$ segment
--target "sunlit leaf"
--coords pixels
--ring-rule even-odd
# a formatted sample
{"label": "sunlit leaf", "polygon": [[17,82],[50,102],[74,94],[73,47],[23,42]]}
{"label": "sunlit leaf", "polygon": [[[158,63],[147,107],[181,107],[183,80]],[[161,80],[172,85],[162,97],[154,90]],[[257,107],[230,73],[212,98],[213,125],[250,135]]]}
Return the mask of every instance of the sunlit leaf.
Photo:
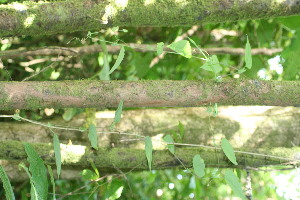
{"label": "sunlit leaf", "polygon": [[93,148],[98,150],[98,137],[96,127],[94,124],[92,124],[89,126],[89,130],[88,137],[90,141],[91,145]]}
{"label": "sunlit leaf", "polygon": [[[174,143],[174,142],[173,138],[169,135],[167,135],[163,138],[166,143]],[[169,151],[173,154],[175,154],[175,148],[174,144],[167,144],[167,147]]]}
{"label": "sunlit leaf", "polygon": [[56,198],[55,195],[56,197],[55,192],[55,183],[54,178],[53,171],[50,165],[47,165],[48,172],[50,176],[50,179],[52,186],[53,200],[57,199]]}
{"label": "sunlit leaf", "polygon": [[125,49],[123,45],[120,50],[119,54],[115,63],[109,72],[109,75],[115,71],[119,66],[123,60],[125,55]]}
{"label": "sunlit leaf", "polygon": [[207,56],[210,56],[207,54],[203,52],[205,51],[201,51],[203,50],[196,44],[196,42],[189,37],[188,38],[193,45],[196,46],[196,47],[203,56],[207,59]]}
{"label": "sunlit leaf", "polygon": [[204,168],[205,170],[205,165],[204,161],[201,157],[200,155],[195,155],[193,159],[193,165],[194,173],[200,178],[204,176],[205,175]]}
{"label": "sunlit leaf", "polygon": [[222,71],[222,67],[221,67],[218,59],[216,55],[212,55],[214,56],[209,57],[205,64],[202,66],[200,67],[203,69],[207,71],[210,71],[215,73],[216,74],[217,74]]}
{"label": "sunlit leaf", "polygon": [[246,68],[243,68],[239,69],[237,73],[240,74],[241,74],[247,71],[247,69]]}
{"label": "sunlit leaf", "polygon": [[83,179],[86,180],[97,180],[99,178],[96,173],[88,169],[84,169],[81,173]]}
{"label": "sunlit leaf", "polygon": [[11,117],[15,120],[20,121],[21,119],[20,115],[17,113],[15,114]]}
{"label": "sunlit leaf", "polygon": [[7,200],[15,200],[15,198],[11,184],[7,175],[5,171],[1,165],[0,166],[0,178],[2,182],[4,190],[5,190],[5,195]]}
{"label": "sunlit leaf", "polygon": [[148,136],[146,136],[145,139],[145,152],[148,163],[149,169],[151,170],[152,157],[152,153],[153,149],[152,142],[151,138]]}
{"label": "sunlit leaf", "polygon": [[119,27],[117,26],[115,27],[114,28],[113,26],[112,31],[115,32],[119,30]]}
{"label": "sunlit leaf", "polygon": [[179,41],[171,43],[173,44],[168,45],[169,48],[183,56],[187,58],[191,58],[192,56],[192,51],[189,41],[185,40],[181,40]]}
{"label": "sunlit leaf", "polygon": [[123,105],[123,101],[122,99],[119,103],[118,107],[115,113],[114,121],[115,123],[119,123],[121,120]]}
{"label": "sunlit leaf", "polygon": [[222,149],[226,156],[234,165],[238,165],[238,164],[236,160],[236,158],[233,147],[231,145],[228,141],[227,139],[223,138],[222,137],[221,145]]}
{"label": "sunlit leaf", "polygon": [[237,177],[231,170],[226,170],[225,175],[225,179],[227,183],[231,188],[236,195],[242,199],[245,200],[247,199],[242,188],[242,186]]}
{"label": "sunlit leaf", "polygon": [[55,158],[57,170],[58,179],[59,178],[61,171],[61,157],[60,144],[59,139],[57,134],[54,134],[53,139],[54,148]]}
{"label": "sunlit leaf", "polygon": [[124,185],[123,181],[119,180],[113,180],[108,186],[105,192],[104,198],[102,199],[109,200],[115,200],[120,198],[122,194],[124,186]]}
{"label": "sunlit leaf", "polygon": [[157,44],[157,55],[161,55],[163,51],[164,43],[162,42],[158,43]]}
{"label": "sunlit leaf", "polygon": [[245,46],[245,58],[246,68],[251,69],[252,67],[252,61],[251,48],[248,37],[247,38],[247,42]]}
{"label": "sunlit leaf", "polygon": [[27,154],[28,158],[27,159],[30,164],[29,169],[30,172],[32,176],[32,182],[38,196],[38,199],[45,200],[47,199],[48,193],[48,185],[47,174],[47,170],[42,159],[39,156],[30,144],[26,143],[25,146],[25,150]]}

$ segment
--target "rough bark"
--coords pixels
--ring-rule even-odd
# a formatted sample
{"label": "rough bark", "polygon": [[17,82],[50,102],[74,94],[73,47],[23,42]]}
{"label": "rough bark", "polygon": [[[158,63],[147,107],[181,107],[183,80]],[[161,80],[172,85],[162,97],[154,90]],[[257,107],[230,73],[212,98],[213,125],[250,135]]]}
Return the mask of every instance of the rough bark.
{"label": "rough bark", "polygon": [[300,14],[300,6],[297,0],[282,1],[274,0],[252,0],[248,1],[240,0],[220,0],[216,1],[206,0],[189,0],[175,1],[171,0],[157,1],[131,0],[118,1],[116,0],[65,0],[67,1],[37,2],[31,2],[15,3],[7,5],[0,5],[0,37],[16,35],[42,35],[77,31],[96,30],[116,26],[188,26],[206,23],[215,23],[242,20],[266,18],[295,15]]}
{"label": "rough bark", "polygon": [[[65,56],[77,56],[85,54],[90,54],[95,53],[102,52],[102,47],[99,45],[88,45],[90,46],[76,47],[51,47],[39,48],[28,50],[30,49],[25,49],[9,50],[0,52],[0,59],[4,60],[12,58],[20,58],[30,56],[58,56],[56,55]],[[203,48],[202,50],[207,52],[213,55],[223,54],[240,55],[245,55],[245,49],[239,48],[219,47],[221,48]],[[257,54],[270,56],[279,53],[283,51],[279,47],[278,49],[256,48],[251,50],[252,55],[257,55]],[[157,45],[135,44],[127,44],[125,45],[135,49],[135,51],[142,52],[151,52],[149,51],[155,52],[157,48]],[[118,53],[120,50],[122,45],[107,45],[107,51],[111,53]],[[200,54],[199,50],[195,48],[192,49],[193,54]],[[174,51],[164,46],[164,51],[169,51],[173,52]]]}
{"label": "rough bark", "polygon": [[25,109],[33,109],[50,107],[55,108],[64,108],[69,107],[82,108],[95,107],[99,108],[108,107],[117,107],[120,101],[124,100],[124,107],[191,107],[195,106],[208,105],[212,103],[218,103],[221,105],[259,105],[282,106],[289,106],[300,105],[300,81],[270,81],[248,80],[227,80],[222,82],[208,81],[171,81],[167,80],[155,81],[86,81],[24,82],[0,82],[0,110]]}

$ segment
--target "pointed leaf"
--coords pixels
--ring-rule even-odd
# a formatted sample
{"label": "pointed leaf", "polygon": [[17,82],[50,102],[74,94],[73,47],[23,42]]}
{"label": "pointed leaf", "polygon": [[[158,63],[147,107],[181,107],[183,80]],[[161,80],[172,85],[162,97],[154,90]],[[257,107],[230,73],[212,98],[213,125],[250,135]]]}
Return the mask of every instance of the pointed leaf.
{"label": "pointed leaf", "polygon": [[189,37],[188,38],[193,45],[196,46],[196,47],[203,56],[207,59],[207,56],[210,56],[205,54],[207,53],[204,53],[204,51],[202,51],[200,47],[196,44],[196,42]]}
{"label": "pointed leaf", "polygon": [[164,45],[164,43],[162,42],[158,43],[157,44],[157,54],[158,56],[162,54]]}
{"label": "pointed leaf", "polygon": [[20,121],[21,119],[20,115],[17,113],[15,114],[11,117],[15,120]]}
{"label": "pointed leaf", "polygon": [[214,55],[210,57],[209,57],[205,64],[202,66],[201,67],[202,69],[213,72],[216,74],[217,74],[222,71],[222,67],[221,67],[217,57],[218,56]]}
{"label": "pointed leaf", "polygon": [[151,172],[152,155],[153,148],[152,143],[152,141],[150,137],[148,136],[146,136],[145,141],[145,152],[148,163],[148,165]]}
{"label": "pointed leaf", "polygon": [[168,45],[169,48],[183,56],[187,58],[191,58],[192,56],[192,51],[189,41],[185,40],[181,40],[179,41],[171,43],[173,44]]}
{"label": "pointed leaf", "polygon": [[125,54],[125,49],[123,45],[120,50],[119,54],[116,61],[114,65],[109,72],[109,75],[114,72],[121,63],[124,58]]}
{"label": "pointed leaf", "polygon": [[67,108],[62,116],[65,121],[69,121],[76,115],[77,111],[77,109],[75,108],[68,108],[68,110]]}
{"label": "pointed leaf", "polygon": [[118,107],[115,113],[114,123],[115,121],[115,123],[119,123],[121,120],[123,105],[123,101],[122,99],[119,103]]}
{"label": "pointed leaf", "polygon": [[25,150],[27,154],[28,158],[27,159],[30,164],[29,170],[32,176],[32,182],[38,196],[38,199],[45,200],[47,199],[48,193],[48,185],[47,174],[47,170],[42,160],[30,144],[26,143],[25,146]]}
{"label": "pointed leaf", "polygon": [[205,170],[205,165],[204,161],[201,157],[200,155],[195,155],[193,159],[193,165],[194,173],[200,178],[204,176],[205,175],[204,168]]}
{"label": "pointed leaf", "polygon": [[236,157],[234,151],[234,150],[231,145],[228,141],[227,139],[223,138],[222,137],[221,145],[222,149],[226,156],[234,165],[238,165],[237,160],[236,162]]}
{"label": "pointed leaf", "polygon": [[225,175],[225,179],[227,183],[231,188],[236,195],[242,199],[245,200],[247,199],[242,188],[242,186],[237,177],[231,170],[226,170]]}
{"label": "pointed leaf", "polygon": [[7,175],[5,171],[1,165],[0,166],[0,178],[2,182],[4,190],[5,190],[5,195],[7,200],[15,200],[15,198],[11,184]]}
{"label": "pointed leaf", "polygon": [[251,48],[248,37],[247,38],[247,42],[245,46],[245,58],[246,68],[251,69],[252,67],[252,61]]}
{"label": "pointed leaf", "polygon": [[94,124],[92,124],[89,126],[89,130],[88,137],[91,143],[91,145],[93,148],[98,150],[98,137],[96,128]]}
{"label": "pointed leaf", "polygon": [[179,120],[178,128],[179,128],[180,142],[182,142],[185,132],[184,126]]}
{"label": "pointed leaf", "polygon": [[50,176],[50,179],[52,186],[53,200],[56,200],[55,189],[55,183],[54,178],[53,171],[50,165],[47,165],[48,172]]}
{"label": "pointed leaf", "polygon": [[[100,73],[99,74],[100,81],[101,80],[110,80],[110,78],[109,74],[110,68],[108,58],[108,53],[106,44],[104,38],[101,38],[100,45],[101,43],[101,47],[103,50],[103,52],[104,56],[103,54],[104,65]],[[99,58],[98,59],[99,61]]]}
{"label": "pointed leaf", "polygon": [[86,180],[97,180],[99,178],[96,173],[88,169],[84,169],[81,173],[83,179]]}
{"label": "pointed leaf", "polygon": [[[166,143],[174,143],[174,142],[173,138],[169,135],[167,135],[163,138]],[[175,148],[174,144],[167,144],[167,147],[169,151],[173,154],[175,154]]]}
{"label": "pointed leaf", "polygon": [[58,179],[59,178],[61,171],[61,157],[60,144],[59,139],[57,134],[54,134],[53,139],[54,148],[55,158],[57,170]]}

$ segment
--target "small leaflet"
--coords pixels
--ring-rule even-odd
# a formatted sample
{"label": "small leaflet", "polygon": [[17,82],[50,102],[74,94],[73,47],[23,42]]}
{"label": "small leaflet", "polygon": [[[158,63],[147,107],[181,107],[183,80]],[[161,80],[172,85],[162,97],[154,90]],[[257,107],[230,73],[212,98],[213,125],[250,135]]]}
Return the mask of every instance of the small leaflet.
{"label": "small leaflet", "polygon": [[198,154],[194,156],[193,161],[193,165],[194,173],[200,178],[204,176],[205,174],[205,170],[204,172],[205,166],[205,165],[204,161],[199,154]]}
{"label": "small leaflet", "polygon": [[121,120],[123,105],[123,101],[122,99],[119,103],[118,107],[115,113],[114,121],[115,123],[119,123]]}
{"label": "small leaflet", "polygon": [[181,40],[179,41],[171,43],[173,44],[168,45],[169,48],[183,56],[187,58],[191,58],[192,56],[192,51],[189,41],[185,40]]}
{"label": "small leaflet", "polygon": [[234,165],[238,165],[238,164],[236,160],[236,158],[233,147],[231,145],[228,141],[227,139],[223,138],[222,137],[221,145],[222,149],[226,156]]}
{"label": "small leaflet", "polygon": [[231,188],[235,194],[239,197],[244,200],[248,200],[247,199],[242,188],[242,186],[240,182],[239,181],[238,177],[230,170],[226,170],[225,175],[225,179],[227,183]]}
{"label": "small leaflet", "polygon": [[21,118],[19,114],[17,113],[13,115],[12,118],[17,121],[21,121]]}
{"label": "small leaflet", "polygon": [[54,134],[53,139],[54,148],[55,158],[57,170],[58,179],[59,178],[61,171],[61,156],[60,145],[59,138],[57,134]]}
{"label": "small leaflet", "polygon": [[82,178],[85,180],[97,180],[99,178],[97,174],[94,172],[88,169],[84,169],[81,173]]}
{"label": "small leaflet", "polygon": [[200,67],[203,69],[207,71],[210,71],[215,73],[216,74],[217,74],[222,71],[222,67],[221,67],[218,59],[216,55],[211,55],[213,56],[209,57],[205,64],[202,66]]}
{"label": "small leaflet", "polygon": [[251,48],[248,37],[247,38],[247,42],[245,46],[245,60],[246,68],[251,69],[252,67],[252,59]]}
{"label": "small leaflet", "polygon": [[48,185],[47,174],[47,170],[42,159],[41,159],[37,153],[29,143],[25,143],[25,150],[27,154],[28,158],[27,159],[30,164],[29,169],[30,172],[32,176],[32,182],[35,190],[39,200],[46,200],[48,195]]}
{"label": "small leaflet", "polygon": [[196,46],[196,47],[203,56],[207,59],[207,56],[209,56],[207,52],[205,54],[204,51],[202,51],[200,47],[196,44],[196,42],[189,37],[188,38],[193,45]]}
{"label": "small leaflet", "polygon": [[184,126],[179,120],[178,126],[180,138],[180,142],[182,142],[185,132]]}
{"label": "small leaflet", "polygon": [[62,116],[65,121],[69,121],[76,115],[77,111],[77,109],[75,108],[67,108],[69,109],[65,109],[65,111],[63,115]]}
{"label": "small leaflet", "polygon": [[113,67],[110,69],[109,74],[109,75],[115,71],[119,66],[123,60],[125,55],[125,49],[123,45],[120,50],[119,54],[115,63]]}
{"label": "small leaflet", "polygon": [[[174,143],[174,142],[173,138],[169,135],[167,135],[163,138],[166,143]],[[175,154],[175,145],[173,144],[167,144],[167,147],[169,151],[173,154]]]}
{"label": "small leaflet", "polygon": [[89,126],[89,130],[88,137],[90,141],[92,148],[93,148],[97,150],[98,150],[98,137],[96,127],[94,124],[92,124]]}
{"label": "small leaflet", "polygon": [[145,139],[145,152],[148,163],[149,169],[151,172],[152,155],[153,148],[152,143],[152,141],[150,137],[148,136],[146,136]]}
{"label": "small leaflet", "polygon": [[162,42],[158,43],[157,44],[157,54],[158,56],[162,54],[163,52],[164,43]]}
{"label": "small leaflet", "polygon": [[55,190],[55,182],[54,178],[53,171],[50,165],[47,165],[48,172],[50,176],[50,180],[52,185],[53,196],[53,200],[57,199],[56,198],[55,195],[56,197]]}
{"label": "small leaflet", "polygon": [[1,165],[0,166],[0,178],[2,182],[4,190],[5,190],[5,195],[7,200],[15,200],[15,198],[11,184],[7,175],[5,171]]}

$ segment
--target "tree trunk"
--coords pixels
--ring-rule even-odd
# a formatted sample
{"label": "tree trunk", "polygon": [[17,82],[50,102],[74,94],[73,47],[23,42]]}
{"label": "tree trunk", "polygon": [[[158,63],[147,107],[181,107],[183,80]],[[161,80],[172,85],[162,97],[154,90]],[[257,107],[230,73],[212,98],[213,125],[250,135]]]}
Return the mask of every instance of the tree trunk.
{"label": "tree trunk", "polygon": [[110,107],[117,107],[120,101],[124,100],[124,107],[189,107],[207,105],[214,103],[218,103],[221,105],[260,105],[283,106],[289,106],[300,105],[300,81],[279,81],[239,80],[227,80],[222,82],[208,81],[171,81],[167,80],[155,81],[86,81],[24,82],[0,82],[0,110],[27,109],[48,108],[64,108],[68,107],[79,108],[88,108],[95,107],[99,108]]}
{"label": "tree trunk", "polygon": [[68,0],[64,1],[44,2],[32,2],[14,3],[7,5],[0,5],[0,37],[19,35],[42,35],[68,32],[92,30],[117,26],[172,26],[189,26],[206,23],[214,23],[227,22],[241,20],[267,18],[300,14],[300,6],[297,0],[282,1],[274,0],[252,0],[248,1],[240,0],[228,1],[220,0],[216,1],[206,0],[188,0],[176,1],[172,0],[156,1],[126,0],[121,1],[117,0]]}

